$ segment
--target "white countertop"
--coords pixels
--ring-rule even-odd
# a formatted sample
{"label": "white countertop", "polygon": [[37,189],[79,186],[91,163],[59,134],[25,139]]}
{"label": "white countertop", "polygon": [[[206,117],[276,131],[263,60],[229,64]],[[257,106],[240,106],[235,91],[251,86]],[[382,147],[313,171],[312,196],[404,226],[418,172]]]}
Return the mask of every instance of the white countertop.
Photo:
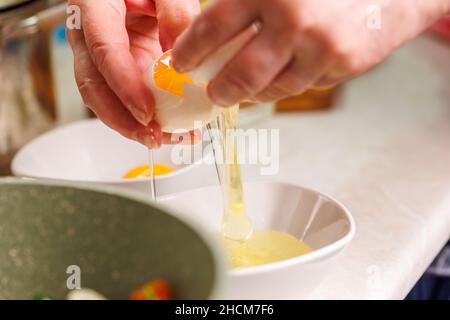
{"label": "white countertop", "polygon": [[[318,289],[310,295],[310,299],[403,299],[450,237],[450,44],[440,42],[429,36],[423,36],[396,53],[385,63],[366,75],[346,85],[337,107],[331,111],[325,112],[280,114],[269,120],[260,123],[259,127],[280,129],[280,173],[273,178],[318,189],[336,197],[350,209],[356,219],[357,233],[353,242]],[[246,170],[246,179],[258,179],[256,173]]]}

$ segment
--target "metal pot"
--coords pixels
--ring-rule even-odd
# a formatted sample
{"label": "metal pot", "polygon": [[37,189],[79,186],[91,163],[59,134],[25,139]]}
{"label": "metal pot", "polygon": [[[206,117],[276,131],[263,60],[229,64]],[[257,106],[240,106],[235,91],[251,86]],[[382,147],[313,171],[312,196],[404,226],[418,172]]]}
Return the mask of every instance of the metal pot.
{"label": "metal pot", "polygon": [[56,122],[55,96],[50,54],[51,32],[56,25],[64,23],[66,16],[66,6],[65,1],[59,0],[0,0],[0,176],[9,174],[9,166],[14,153],[22,146],[31,139],[52,127]]}

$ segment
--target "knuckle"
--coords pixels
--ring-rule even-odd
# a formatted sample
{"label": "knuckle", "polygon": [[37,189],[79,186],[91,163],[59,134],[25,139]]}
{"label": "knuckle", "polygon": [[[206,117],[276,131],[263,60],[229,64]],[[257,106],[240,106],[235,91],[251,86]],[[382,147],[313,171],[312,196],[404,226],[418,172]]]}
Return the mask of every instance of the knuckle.
{"label": "knuckle", "polygon": [[331,56],[336,62],[340,69],[346,73],[352,74],[360,72],[364,67],[363,62],[359,56],[358,51],[358,45],[352,40],[347,38],[333,37],[329,37],[326,41],[326,45]]}
{"label": "knuckle", "polygon": [[337,60],[337,64],[339,68],[343,74],[352,75],[357,74],[363,71],[364,69],[364,64],[362,60],[350,54],[342,54],[338,56]]}
{"label": "knuckle", "polygon": [[353,68],[353,55],[350,48],[347,45],[340,43],[330,41],[329,44],[328,42],[330,56],[334,58],[335,62],[336,65],[340,67],[338,68],[347,72],[351,71]]}
{"label": "knuckle", "polygon": [[187,26],[191,25],[193,23],[195,15],[194,16],[194,12],[188,11],[183,11],[181,10],[177,15],[175,20],[176,20],[179,26],[183,29]]}

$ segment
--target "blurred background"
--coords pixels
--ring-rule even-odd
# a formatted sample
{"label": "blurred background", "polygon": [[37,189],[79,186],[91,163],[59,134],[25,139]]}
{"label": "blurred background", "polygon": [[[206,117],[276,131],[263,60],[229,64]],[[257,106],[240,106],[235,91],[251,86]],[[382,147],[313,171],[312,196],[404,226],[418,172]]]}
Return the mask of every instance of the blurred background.
{"label": "blurred background", "polygon": [[57,125],[82,118],[87,116],[86,110],[83,106],[75,84],[72,67],[73,61],[70,49],[65,38],[65,22],[66,16],[65,1],[57,0],[40,1],[42,0],[0,0],[0,175],[6,175],[10,173],[9,165],[14,153],[22,146],[33,138]]}

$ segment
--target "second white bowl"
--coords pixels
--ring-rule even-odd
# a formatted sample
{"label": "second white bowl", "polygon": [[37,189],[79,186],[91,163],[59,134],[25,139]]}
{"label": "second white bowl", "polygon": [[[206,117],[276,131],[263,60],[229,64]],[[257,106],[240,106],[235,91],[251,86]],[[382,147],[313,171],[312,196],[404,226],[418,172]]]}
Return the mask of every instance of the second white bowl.
{"label": "second white bowl", "polygon": [[[273,182],[245,183],[244,185],[247,211],[257,229],[273,229],[289,233],[306,243],[313,248],[312,252],[305,255],[275,263],[243,269],[229,270],[231,281],[227,298],[236,299],[296,299],[305,298],[313,289],[317,287],[326,275],[341,252],[351,241],[355,232],[355,225],[352,217],[348,210],[336,200],[319,192],[298,186],[282,183]],[[209,230],[219,233],[223,209],[221,191],[219,187],[208,187],[170,195],[161,199],[164,204],[192,217]]]}
{"label": "second white bowl", "polygon": [[[149,179],[122,179],[123,175],[131,169],[137,166],[148,164],[149,158],[148,149],[138,143],[125,138],[96,119],[80,121],[64,126],[55,129],[38,137],[22,148],[16,155],[12,163],[12,171],[15,176],[75,181],[79,181],[117,186],[144,192],[148,192],[150,184]],[[202,164],[203,157],[207,157],[211,154],[204,154],[202,143],[192,146],[164,146],[158,150],[154,151],[155,162],[171,166],[175,172],[156,177],[156,187],[158,195],[182,191],[216,183],[218,179],[213,166]],[[192,155],[192,163],[180,164],[174,162],[174,154],[181,150]]]}

